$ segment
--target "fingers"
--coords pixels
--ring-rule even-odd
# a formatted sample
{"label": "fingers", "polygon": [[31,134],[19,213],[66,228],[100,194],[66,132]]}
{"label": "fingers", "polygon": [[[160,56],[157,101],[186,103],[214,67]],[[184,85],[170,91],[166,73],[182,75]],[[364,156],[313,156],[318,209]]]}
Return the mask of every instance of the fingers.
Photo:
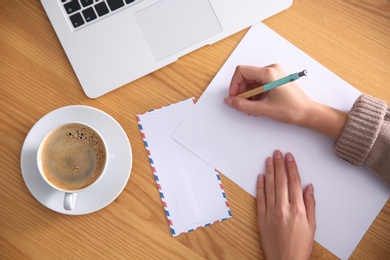
{"label": "fingers", "polygon": [[275,204],[275,195],[274,176],[274,168],[273,159],[269,157],[269,158],[266,159],[266,179],[265,183],[266,195],[266,199],[267,207],[273,207]]}
{"label": "fingers", "polygon": [[302,194],[301,181],[296,162],[291,153],[287,153],[284,161],[282,153],[278,150],[273,153],[273,158],[270,157],[266,159],[266,176],[259,174],[257,181],[257,207],[259,228],[263,229],[267,227],[267,216],[273,218],[281,214],[283,215],[283,219],[290,217],[297,219],[300,219],[307,224],[313,237],[316,227],[315,213],[316,203],[314,196],[313,184],[308,185]]}
{"label": "fingers", "polygon": [[[229,106],[239,111],[249,114],[271,117],[272,118],[276,118],[279,113],[281,109],[277,107],[280,106],[285,109],[286,103],[279,98],[269,98],[268,92],[247,99],[236,97],[239,94],[260,86],[280,78],[284,76],[285,74],[279,65],[274,64],[266,67],[244,66],[243,65],[237,66],[230,83],[229,96],[224,99],[224,102]],[[262,102],[253,102],[260,100]],[[271,91],[277,93],[279,92]]]}
{"label": "fingers", "polygon": [[288,172],[288,182],[289,188],[290,202],[293,203],[298,203],[302,202],[303,198],[302,197],[302,192],[301,181],[297,166],[297,165],[293,156],[291,153],[287,153],[286,156],[286,164]]}
{"label": "fingers", "polygon": [[258,175],[256,188],[257,200],[257,206],[258,216],[264,216],[266,213],[266,200],[265,185],[265,181],[264,176],[265,175],[261,174],[259,175]]}
{"label": "fingers", "polygon": [[227,105],[239,111],[246,113],[259,115],[263,115],[268,114],[268,110],[270,109],[266,102],[254,102],[254,101],[241,98],[237,97],[226,97],[224,101]]}
{"label": "fingers", "polygon": [[[277,150],[273,153],[273,158],[270,157],[266,159],[266,177],[264,180],[264,175],[259,175],[257,182],[257,195],[258,223],[263,250],[266,257],[270,259],[285,259],[289,258],[308,259],[312,248],[316,226],[315,217],[315,202],[313,194],[313,188],[310,184],[306,189],[303,196],[300,184],[300,180],[298,170],[294,159],[290,153],[287,153],[284,160],[281,152]],[[298,190],[301,195],[301,199],[298,203],[294,204],[288,200],[288,188],[293,189],[293,195],[289,194],[296,199]],[[292,183],[289,183],[290,179]]]}
{"label": "fingers", "polygon": [[248,90],[252,88],[257,87],[264,84],[272,81],[277,78],[276,74],[282,73],[282,70],[280,66],[276,64],[273,64],[265,67],[247,66],[241,65],[237,66],[232,78],[230,85],[229,92],[229,96],[235,96],[238,94]]}
{"label": "fingers", "polygon": [[309,184],[306,188],[303,195],[304,202],[306,210],[306,214],[308,222],[311,227],[315,229],[316,227],[315,212],[316,202],[314,196],[314,189],[312,184]]}
{"label": "fingers", "polygon": [[287,178],[285,168],[285,166],[282,153],[278,150],[277,149],[274,153],[275,182],[276,198],[276,205],[283,205],[288,202],[288,197]]}
{"label": "fingers", "polygon": [[[301,181],[296,162],[292,154],[291,153],[287,153],[284,160],[281,151],[277,150],[273,153],[273,158],[267,158],[266,163],[266,179],[265,184],[266,188],[267,204],[270,205],[274,205],[278,204],[281,205],[290,201],[290,203],[299,203],[303,201],[303,197],[301,185]],[[286,171],[285,164],[287,168],[287,175]]]}
{"label": "fingers", "polygon": [[283,157],[282,153],[278,150],[276,150],[273,155],[273,158],[267,158],[266,163],[266,191],[267,205],[272,206],[278,205],[282,205],[288,202],[288,196],[287,179],[286,174]]}
{"label": "fingers", "polygon": [[[309,211],[308,216],[314,221],[315,217],[314,214],[315,202],[313,194],[313,188],[311,184],[305,191],[305,195],[302,194],[301,181],[296,162],[292,154],[287,152],[284,162],[282,153],[277,149],[274,153],[273,158],[266,158],[266,180],[258,178],[257,186],[258,198],[262,198],[261,205],[266,205],[266,207],[278,206],[285,205],[289,203],[297,205],[302,205],[304,202]],[[260,182],[261,179],[264,182]],[[287,169],[287,175],[286,172],[286,167]],[[262,193],[259,194],[260,190]]]}
{"label": "fingers", "polygon": [[246,91],[249,87],[249,86],[257,83],[258,84],[260,83],[260,79],[262,79],[258,76],[261,75],[262,69],[263,68],[252,66],[246,66],[241,65],[237,66],[232,78],[230,85],[229,92],[229,96],[235,96],[240,93]]}

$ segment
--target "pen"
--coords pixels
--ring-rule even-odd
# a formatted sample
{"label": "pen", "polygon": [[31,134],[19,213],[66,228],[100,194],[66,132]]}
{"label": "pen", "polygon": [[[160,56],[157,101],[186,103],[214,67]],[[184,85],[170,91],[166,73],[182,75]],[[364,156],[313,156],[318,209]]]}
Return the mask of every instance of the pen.
{"label": "pen", "polygon": [[290,75],[272,82],[266,84],[251,90],[242,93],[238,95],[236,97],[249,98],[280,86],[296,80],[303,76],[307,76],[307,72],[308,71],[304,70],[303,71],[296,73]]}

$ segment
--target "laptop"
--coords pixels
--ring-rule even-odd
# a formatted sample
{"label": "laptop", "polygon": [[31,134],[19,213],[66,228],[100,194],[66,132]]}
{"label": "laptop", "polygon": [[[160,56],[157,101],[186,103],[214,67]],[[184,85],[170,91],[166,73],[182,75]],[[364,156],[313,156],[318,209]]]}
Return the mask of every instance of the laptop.
{"label": "laptop", "polygon": [[45,10],[86,95],[91,98],[96,98],[154,71],[175,61],[180,57],[203,46],[213,43],[235,33],[288,8],[292,4],[292,0],[41,0]]}

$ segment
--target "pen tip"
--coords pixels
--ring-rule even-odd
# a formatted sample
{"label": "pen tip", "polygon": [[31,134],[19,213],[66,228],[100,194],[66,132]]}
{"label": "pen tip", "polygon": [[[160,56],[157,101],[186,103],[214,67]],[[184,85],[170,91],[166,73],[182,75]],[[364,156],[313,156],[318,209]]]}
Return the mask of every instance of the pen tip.
{"label": "pen tip", "polygon": [[300,77],[305,76],[307,76],[307,70],[306,69],[298,73],[299,78]]}

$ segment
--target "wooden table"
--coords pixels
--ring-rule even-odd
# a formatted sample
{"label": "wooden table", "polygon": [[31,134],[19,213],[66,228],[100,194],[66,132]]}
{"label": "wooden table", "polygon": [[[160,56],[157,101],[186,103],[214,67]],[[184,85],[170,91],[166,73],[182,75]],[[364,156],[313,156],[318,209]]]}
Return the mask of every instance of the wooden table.
{"label": "wooden table", "polygon": [[[173,238],[171,234],[135,117],[140,113],[191,97],[199,98],[247,30],[242,31],[213,45],[204,47],[182,58],[168,66],[97,99],[89,99],[85,96],[39,1],[4,1],[0,2],[1,103],[0,114],[1,173],[0,190],[0,259],[106,258],[119,259],[263,259],[256,221],[255,199],[241,188],[222,175],[222,180],[228,197],[233,218],[226,221]],[[92,214],[77,216],[64,215],[51,211],[37,201],[28,190],[21,175],[20,156],[23,142],[31,127],[43,116],[54,109],[73,104],[89,105],[102,110],[113,116],[123,127],[131,143],[133,151],[133,166],[130,179],[120,196],[106,208]],[[390,102],[390,2],[385,0],[315,0],[296,0],[290,9],[264,21],[271,28],[361,91]],[[390,253],[390,201],[388,201],[352,255],[351,259],[389,259]],[[334,255],[316,242],[312,254],[313,259],[335,259]]]}

